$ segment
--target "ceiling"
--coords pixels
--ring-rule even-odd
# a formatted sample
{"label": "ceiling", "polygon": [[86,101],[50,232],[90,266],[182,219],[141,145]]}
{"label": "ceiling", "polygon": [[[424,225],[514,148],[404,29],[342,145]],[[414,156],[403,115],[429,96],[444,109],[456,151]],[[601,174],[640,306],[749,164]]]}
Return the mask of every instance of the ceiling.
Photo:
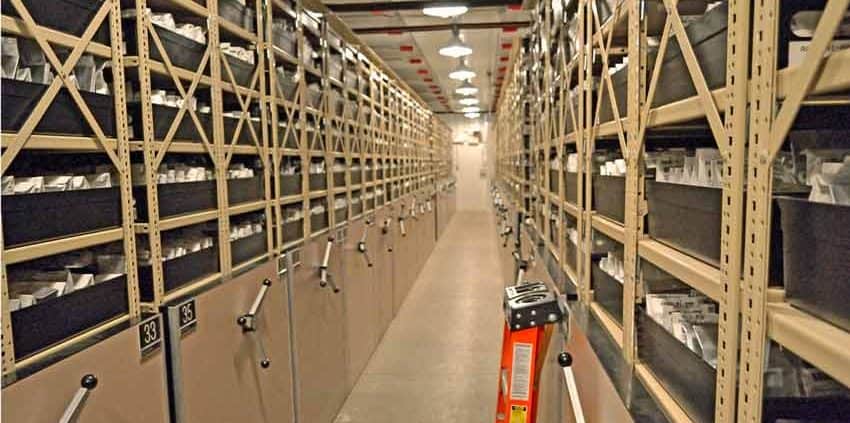
{"label": "ceiling", "polygon": [[[451,30],[410,32],[406,29],[392,30],[388,28],[410,27],[428,25],[445,25],[453,23],[508,23],[528,20],[527,12],[506,6],[491,7],[471,8],[467,13],[454,19],[445,19],[426,16],[419,10],[402,10],[335,12],[339,17],[367,44],[413,89],[425,100],[433,111],[439,113],[451,112],[459,113],[464,106],[458,103],[459,96],[453,92],[460,82],[450,79],[448,75],[458,63],[458,59],[439,55],[438,50],[450,40]],[[473,53],[467,57],[467,63],[478,75],[471,81],[479,90],[477,97],[480,101],[479,107],[485,112],[494,108],[494,98],[497,92],[496,85],[501,82],[498,77],[506,71],[512,42],[525,28],[507,27],[490,29],[460,29],[461,37],[473,48]],[[368,4],[358,0],[326,0],[329,6],[340,4]],[[388,29],[377,33],[358,33],[358,29]]]}

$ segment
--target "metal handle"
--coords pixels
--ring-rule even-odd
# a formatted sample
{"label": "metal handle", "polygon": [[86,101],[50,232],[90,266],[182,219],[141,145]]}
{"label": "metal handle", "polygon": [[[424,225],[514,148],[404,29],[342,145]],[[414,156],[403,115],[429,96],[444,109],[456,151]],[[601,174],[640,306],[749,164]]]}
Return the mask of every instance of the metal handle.
{"label": "metal handle", "polygon": [[247,333],[253,336],[260,350],[260,365],[263,369],[270,367],[270,360],[267,354],[261,337],[257,334],[256,317],[261,307],[265,297],[271,285],[271,280],[265,278],[257,295],[248,312],[237,319],[237,324],[242,328],[243,333]]}
{"label": "metal handle", "polygon": [[339,290],[333,282],[330,277],[328,269],[328,265],[330,257],[331,250],[333,245],[334,239],[333,237],[328,237],[328,239],[322,262],[319,269],[320,271],[320,287],[326,287],[329,283],[332,287],[334,292],[339,292]]}
{"label": "metal handle", "polygon": [[70,423],[76,420],[76,418],[89,393],[96,388],[98,381],[97,377],[92,374],[87,374],[81,378],[80,387],[75,393],[59,421],[59,423]]}
{"label": "metal handle", "polygon": [[405,220],[403,216],[400,216],[398,219],[400,230],[402,237],[406,237],[408,235],[407,234],[404,222]]}
{"label": "metal handle", "polygon": [[360,241],[358,244],[358,251],[362,254],[366,261],[368,267],[373,267],[373,263],[367,249],[366,243],[364,241]]}
{"label": "metal handle", "polygon": [[564,373],[564,376],[574,415],[574,423],[584,423],[585,421],[575,378],[571,365],[572,365],[572,356],[567,352],[561,352],[558,357],[558,361],[562,368]]}
{"label": "metal handle", "polygon": [[510,234],[512,233],[512,229],[510,226],[506,226],[503,230],[501,234],[501,235],[503,239],[503,248],[507,247],[509,239]]}

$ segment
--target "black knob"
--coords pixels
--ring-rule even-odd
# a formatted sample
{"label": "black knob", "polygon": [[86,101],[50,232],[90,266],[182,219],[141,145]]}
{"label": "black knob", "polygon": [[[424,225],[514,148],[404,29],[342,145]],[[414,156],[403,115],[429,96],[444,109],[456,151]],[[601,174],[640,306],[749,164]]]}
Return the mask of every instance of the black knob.
{"label": "black knob", "polygon": [[261,367],[265,369],[265,368],[269,368],[271,363],[269,359],[265,358],[266,359],[262,359],[260,362]]}
{"label": "black knob", "polygon": [[371,267],[369,268],[373,267],[373,264],[372,263],[368,263],[368,267]]}
{"label": "black knob", "polygon": [[331,290],[333,290],[333,293],[339,293],[340,291],[340,289],[336,287],[335,287]]}
{"label": "black knob", "polygon": [[266,279],[263,281],[263,285],[267,286],[271,286],[271,282],[272,283],[270,279]]}
{"label": "black knob", "polygon": [[572,355],[567,352],[563,352],[558,355],[558,362],[561,367],[570,367],[572,363]]}
{"label": "black knob", "polygon": [[81,380],[81,387],[86,389],[91,390],[95,389],[98,383],[98,381],[97,377],[92,374],[88,374],[84,376],[83,376]]}

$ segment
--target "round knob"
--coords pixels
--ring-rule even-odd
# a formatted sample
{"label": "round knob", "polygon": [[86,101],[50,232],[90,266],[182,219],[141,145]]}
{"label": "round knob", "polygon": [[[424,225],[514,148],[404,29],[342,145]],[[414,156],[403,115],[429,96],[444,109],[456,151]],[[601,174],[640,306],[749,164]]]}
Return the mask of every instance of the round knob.
{"label": "round knob", "polygon": [[572,355],[567,352],[563,352],[558,355],[558,362],[561,367],[567,367],[571,366],[572,362]]}
{"label": "round knob", "polygon": [[333,292],[335,293],[339,293],[340,291],[340,289],[338,288],[333,288]]}
{"label": "round knob", "polygon": [[84,376],[83,376],[81,380],[81,387],[82,387],[89,390],[92,390],[97,387],[98,381],[97,377],[92,374],[88,374]]}
{"label": "round knob", "polygon": [[272,283],[270,279],[266,279],[263,281],[263,285],[267,286],[271,286]]}
{"label": "round knob", "polygon": [[265,368],[269,368],[271,363],[269,359],[265,358],[266,359],[262,359],[260,362],[261,367],[265,369]]}
{"label": "round knob", "polygon": [[371,267],[369,268],[373,267],[373,264],[372,263],[368,263],[368,267]]}

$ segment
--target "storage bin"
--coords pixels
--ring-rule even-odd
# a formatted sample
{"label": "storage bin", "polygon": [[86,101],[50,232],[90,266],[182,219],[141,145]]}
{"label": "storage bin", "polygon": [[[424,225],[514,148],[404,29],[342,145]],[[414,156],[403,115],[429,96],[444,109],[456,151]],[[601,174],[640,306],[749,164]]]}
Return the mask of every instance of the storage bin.
{"label": "storage bin", "polygon": [[342,172],[334,172],[333,175],[333,179],[334,187],[344,187],[346,186],[345,177],[345,171],[340,171]]}
{"label": "storage bin", "polygon": [[[66,33],[81,37],[87,27],[103,4],[105,0],[23,0],[22,3],[37,24]],[[19,16],[9,0],[2,0],[2,15]],[[108,30],[104,31],[105,25],[97,33],[96,40],[108,44],[109,40]],[[108,17],[104,22],[108,24]],[[102,39],[104,34],[106,38]]]}
{"label": "storage bin", "polygon": [[[230,67],[237,85],[247,88],[251,88],[251,82],[255,72],[256,65],[246,61],[241,60],[228,54],[221,54],[227,61]],[[221,69],[222,81],[226,84],[230,84],[231,82],[230,76],[224,68]],[[259,77],[253,87],[254,90],[259,90]]]}
{"label": "storage bin", "polygon": [[353,170],[350,172],[351,178],[351,183],[354,185],[360,185],[362,182],[362,170]]}
{"label": "storage bin", "polygon": [[89,287],[21,309],[11,312],[11,322],[13,334],[15,358],[19,360],[115,318],[128,313],[128,297],[126,276],[122,275],[101,282]]}
{"label": "storage bin", "polygon": [[720,253],[722,190],[717,188],[704,187],[660,182],[646,180],[646,194],[648,209],[648,230],[650,237],[670,245],[688,254],[719,267]]}
{"label": "storage bin", "polygon": [[267,253],[267,236],[265,231],[243,238],[238,239],[231,242],[231,260],[234,265],[237,265],[263,255]]}
{"label": "storage bin", "polygon": [[[566,171],[563,173],[564,177],[564,185],[565,197],[566,201],[574,205],[578,204],[579,187],[579,183],[578,179],[579,177],[577,172],[568,172]],[[584,184],[582,181],[582,187]]]}
{"label": "storage bin", "polygon": [[317,109],[321,108],[322,91],[321,87],[317,84],[311,84],[307,86],[306,95],[306,104],[310,107]]}
{"label": "storage bin", "polygon": [[[217,245],[162,262],[165,292],[168,293],[203,277],[214,274],[219,272],[219,252]],[[139,288],[141,299],[146,302],[153,301],[154,294],[152,268],[151,264],[140,264],[138,269],[139,279]]]}
{"label": "storage bin", "polygon": [[625,192],[625,177],[619,176],[613,176],[593,175],[593,205],[595,211],[604,216],[623,224],[624,220]]}
{"label": "storage bin", "polygon": [[273,44],[292,56],[297,56],[297,32],[289,30],[280,25],[276,25],[273,27],[272,40]]}
{"label": "storage bin", "polygon": [[[176,118],[179,108],[171,107],[163,105],[152,104],[154,136],[155,140],[161,141],[164,140],[172,124]],[[202,138],[188,110],[184,114],[180,122],[177,126],[173,140],[180,142],[202,142]],[[144,135],[141,103],[127,103],[128,113],[131,118],[131,123],[133,127],[133,139],[143,139]],[[213,131],[212,114],[196,112],[198,119],[201,123],[208,141],[213,144]]]}
{"label": "storage bin", "polygon": [[343,207],[345,208],[335,209],[334,214],[335,212],[335,224],[338,225],[345,223],[347,220],[347,207]]}
{"label": "storage bin", "polygon": [[647,315],[642,308],[636,312],[637,328],[638,356],[652,371],[672,397],[696,423],[714,422],[716,372],[709,364]]}
{"label": "storage bin", "polygon": [[264,182],[264,178],[262,169],[255,169],[255,176],[251,178],[228,179],[228,201],[231,206],[236,204],[263,200],[265,197]]}
{"label": "storage bin", "polygon": [[284,148],[294,149],[298,149],[298,141],[299,137],[298,132],[298,128],[287,131],[285,127],[281,127],[278,131],[281,137],[286,137],[284,144]]}
{"label": "storage bin", "polygon": [[311,191],[319,191],[327,189],[327,176],[324,172],[319,174],[309,174],[309,187]]}
{"label": "storage bin", "polygon": [[354,202],[351,204],[352,216],[358,216],[362,214],[363,212],[363,202],[362,200],[358,202]]}
{"label": "storage bin", "polygon": [[597,260],[591,263],[592,270],[591,275],[591,282],[594,293],[594,301],[596,302],[621,325],[623,321],[623,284],[601,269]]}
{"label": "storage bin", "polygon": [[550,191],[555,194],[559,194],[559,179],[558,170],[550,170],[549,173],[549,178],[550,184],[549,182]]}
{"label": "storage bin", "polygon": [[[277,71],[276,78],[277,82],[278,94],[280,98],[290,101],[296,101],[295,96],[300,82],[284,72]],[[282,117],[286,116],[284,113]]]}
{"label": "storage bin", "polygon": [[314,233],[326,229],[329,225],[328,220],[328,216],[326,212],[312,215],[310,216],[311,226],[311,231]]}
{"label": "storage bin", "polygon": [[805,199],[789,197],[778,197],[777,201],[781,212],[781,219],[785,290],[787,299],[795,306],[829,321],[845,330],[850,330],[850,311],[847,301],[850,296],[850,284],[848,278],[850,269],[850,206],[811,202]]}
{"label": "storage bin", "polygon": [[[253,136],[248,126],[249,124],[254,127],[254,131],[256,134],[260,145],[262,145],[262,135],[260,122],[254,120],[248,119],[243,122],[237,141],[237,145],[245,145],[256,146]],[[240,119],[235,117],[223,116],[225,143],[229,145],[233,142],[233,138]],[[212,135],[212,128],[210,128],[207,133]]]}
{"label": "storage bin", "polygon": [[[211,181],[162,184],[157,185],[159,213],[160,218],[213,209],[217,208],[216,191],[216,181]],[[146,190],[146,186],[137,186],[133,188],[133,193],[136,204],[136,214],[137,220],[147,220],[148,208]]]}
{"label": "storage bin", "polygon": [[[48,85],[27,82],[3,78],[0,89],[2,93],[0,100],[0,124],[4,132],[20,130],[47,89]],[[66,89],[62,88],[49,105],[45,113],[35,128],[34,133],[59,134],[93,136],[94,132],[85,119],[71,96]],[[108,137],[114,137],[116,124],[114,98],[110,95],[103,95],[89,92],[81,91],[80,94],[104,133]]]}
{"label": "storage bin", "polygon": [[283,240],[284,244],[299,240],[304,236],[303,224],[303,220],[299,219],[299,220],[283,223]]}
{"label": "storage bin", "polygon": [[[224,19],[235,24],[252,33],[256,31],[256,15],[254,9],[236,0],[218,0],[218,7],[219,15]],[[248,4],[252,4],[249,0]]]}
{"label": "storage bin", "polygon": [[[197,72],[207,47],[205,44],[199,43],[192,39],[183,36],[175,32],[165,28],[154,25],[153,26],[162,43],[165,51],[174,66],[187,70],[193,73]],[[136,22],[135,18],[126,18],[124,21],[123,36],[127,44],[128,55],[137,55],[138,44],[136,38],[136,32],[135,28]],[[164,62],[159,50],[151,38],[148,43],[150,59],[157,61]],[[209,60],[206,66],[209,67]]]}
{"label": "storage bin", "polygon": [[40,241],[121,226],[122,218],[120,191],[118,187],[42,193],[2,195],[2,207],[3,237],[5,245],[9,247]]}
{"label": "storage bin", "polygon": [[342,81],[343,73],[342,61],[342,57],[337,55],[330,55],[328,62],[328,76],[339,81]]}
{"label": "storage bin", "polygon": [[280,196],[282,197],[301,194],[302,174],[298,174],[288,175],[280,175]]}

